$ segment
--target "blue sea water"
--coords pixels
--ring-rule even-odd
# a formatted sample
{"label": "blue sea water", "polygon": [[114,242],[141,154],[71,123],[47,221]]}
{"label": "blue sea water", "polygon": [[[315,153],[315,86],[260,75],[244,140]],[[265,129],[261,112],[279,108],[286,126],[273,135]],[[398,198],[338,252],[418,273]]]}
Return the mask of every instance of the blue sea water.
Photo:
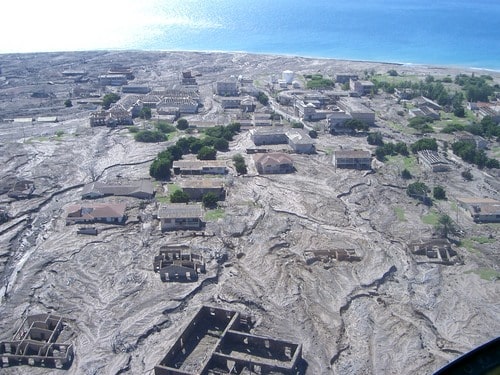
{"label": "blue sea water", "polygon": [[[360,0],[356,1],[342,0],[143,0],[139,2],[135,0],[107,1],[87,0],[87,6],[68,14],[60,13],[57,35],[52,35],[46,19],[40,13],[46,9],[54,13],[48,4],[38,8],[30,23],[32,28],[37,27],[37,33],[32,32],[20,43],[2,46],[11,38],[0,41],[0,52],[13,52],[13,46],[22,46],[24,50],[39,50],[124,49],[162,50],[237,51],[408,63],[448,65],[486,68],[500,70],[500,0]],[[81,18],[91,17],[94,21],[85,21],[86,27],[79,27],[73,21],[76,13]],[[23,20],[26,20],[26,11],[30,7],[24,7]],[[99,6],[100,12],[92,10],[92,6]],[[57,11],[64,12],[67,7],[61,6]],[[67,26],[63,36],[60,30]],[[65,41],[64,34],[71,38]],[[44,22],[39,28],[37,22]]]}

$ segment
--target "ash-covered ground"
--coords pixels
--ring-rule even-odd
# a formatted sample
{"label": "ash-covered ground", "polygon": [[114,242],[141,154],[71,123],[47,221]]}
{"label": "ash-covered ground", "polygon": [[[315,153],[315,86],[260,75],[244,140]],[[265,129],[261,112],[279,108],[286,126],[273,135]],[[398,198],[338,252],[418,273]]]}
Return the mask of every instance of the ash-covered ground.
{"label": "ash-covered ground", "polygon": [[[136,80],[168,79],[187,69],[203,72],[199,90],[209,90],[216,77],[244,74],[258,80],[287,68],[303,72],[392,68],[388,65],[266,56],[183,53],[98,53],[0,56],[2,66],[1,109],[11,117],[47,113],[46,107],[61,117],[60,123],[49,125],[0,124],[0,159],[2,184],[22,178],[34,181],[36,189],[31,199],[15,200],[1,194],[0,205],[7,207],[11,219],[0,225],[0,272],[2,291],[0,307],[0,340],[10,340],[25,315],[50,312],[66,317],[77,356],[68,371],[21,366],[1,369],[4,374],[151,374],[179,333],[202,303],[250,313],[256,320],[255,333],[302,343],[307,374],[429,374],[468,350],[500,334],[499,286],[497,277],[484,277],[498,272],[498,224],[475,224],[467,212],[455,206],[452,197],[483,194],[498,199],[499,177],[473,169],[474,182],[465,182],[459,173],[467,167],[451,154],[456,168],[439,176],[415,167],[416,177],[445,186],[449,199],[428,207],[405,195],[406,182],[399,177],[401,166],[397,162],[375,163],[374,171],[352,171],[333,168],[331,151],[344,147],[375,149],[366,143],[366,138],[319,134],[315,155],[293,155],[296,173],[284,175],[256,175],[250,156],[244,155],[250,171],[247,176],[228,175],[228,197],[221,205],[223,217],[207,223],[204,237],[187,232],[161,233],[155,218],[157,203],[128,198],[105,198],[100,201],[126,201],[129,220],[125,226],[107,226],[96,236],[76,235],[77,226],[66,226],[63,206],[81,201],[81,187],[92,180],[109,181],[149,178],[149,163],[170,143],[150,144],[137,143],[127,129],[89,128],[87,109],[61,106],[71,83],[57,82],[57,66],[91,70],[118,61],[138,71]],[[408,242],[431,238],[434,228],[421,219],[432,213],[448,213],[461,227],[465,245],[456,247],[460,262],[450,266],[417,261],[407,248]],[[208,272],[195,283],[163,283],[153,271],[153,258],[165,243],[187,244],[205,257]],[[357,262],[306,262],[305,251],[353,248],[362,259]],[[217,157],[229,161],[233,154],[252,146],[248,132],[242,131],[230,145],[232,150]],[[54,93],[47,99],[32,99],[28,94],[30,84]],[[379,120],[380,129],[387,135],[412,141],[412,136],[394,131]],[[389,114],[395,109],[379,98],[373,102]],[[414,67],[419,75],[440,70],[424,67]],[[207,105],[201,117],[216,116]],[[63,129],[64,135],[53,135]]]}

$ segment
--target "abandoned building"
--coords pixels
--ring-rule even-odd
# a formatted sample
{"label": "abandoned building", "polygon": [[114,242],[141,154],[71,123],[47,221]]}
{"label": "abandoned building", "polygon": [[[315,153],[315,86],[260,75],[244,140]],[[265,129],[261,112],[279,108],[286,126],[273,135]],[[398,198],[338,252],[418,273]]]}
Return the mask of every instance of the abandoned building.
{"label": "abandoned building", "polygon": [[202,228],[203,224],[202,217],[203,219],[203,210],[201,204],[169,203],[171,204],[160,204],[157,216],[160,221],[160,227],[161,231],[176,230],[194,230]]}
{"label": "abandoned building", "polygon": [[419,163],[429,170],[433,172],[445,172],[450,170],[450,166],[446,159],[440,155],[436,151],[430,150],[422,150],[417,152],[418,159]]}
{"label": "abandoned building", "polygon": [[282,153],[266,153],[262,154],[255,154],[253,157],[255,164],[255,166],[259,174],[274,174],[293,173],[295,170],[293,160],[289,155]]}
{"label": "abandoned building", "polygon": [[330,264],[333,260],[342,261],[347,261],[351,262],[356,261],[360,261],[361,257],[356,253],[355,249],[348,248],[346,249],[316,250],[308,251],[304,252],[304,259],[308,265],[312,264],[316,262],[322,262],[326,264]]}
{"label": "abandoned building", "polygon": [[179,184],[183,191],[189,196],[190,200],[197,201],[201,201],[204,195],[208,193],[212,193],[220,200],[224,200],[226,192],[224,185],[224,180],[220,178],[184,178],[179,181]]}
{"label": "abandoned building", "polygon": [[6,367],[18,365],[25,365],[45,367],[62,369],[66,369],[71,366],[74,356],[73,345],[66,342],[69,336],[65,323],[62,317],[50,314],[40,314],[38,315],[32,315],[27,317],[14,335],[12,340],[0,342],[0,367]]}
{"label": "abandoned building", "polygon": [[375,88],[375,84],[370,81],[362,80],[361,80],[350,78],[349,82],[350,90],[360,96],[367,95],[371,94],[372,92]]}
{"label": "abandoned building", "polygon": [[127,218],[125,214],[126,205],[122,203],[96,203],[92,204],[85,204],[71,205],[66,207],[66,225],[84,223],[96,223],[98,222],[114,224],[124,224]]}
{"label": "abandoned building", "polygon": [[336,110],[327,117],[327,125],[330,133],[335,134],[349,134],[353,133],[353,129],[345,125],[346,121],[352,119],[352,117],[349,113],[340,110]]}
{"label": "abandoned building", "polygon": [[339,109],[349,114],[353,118],[364,122],[369,125],[373,125],[375,122],[375,113],[372,109],[367,107],[360,98],[345,97],[340,99],[337,103]]}
{"label": "abandoned building", "polygon": [[199,175],[208,174],[219,175],[223,175],[227,173],[227,169],[226,162],[222,161],[214,160],[178,160],[173,162],[173,168],[174,174],[189,175]]}
{"label": "abandoned building", "polygon": [[123,184],[116,183],[110,184],[99,182],[98,181],[85,185],[82,190],[82,199],[94,199],[106,196],[128,196],[143,199],[152,199],[154,195],[154,189],[150,180],[140,180],[142,181],[130,182]]}
{"label": "abandoned building", "polygon": [[500,201],[493,199],[488,198],[470,197],[463,197],[461,198],[457,198],[457,202],[459,203],[461,207],[470,212],[471,216],[475,222],[479,223],[490,222],[500,222]]}
{"label": "abandoned building", "polygon": [[238,90],[237,79],[234,77],[229,77],[229,78],[222,81],[220,81],[216,82],[216,88],[215,90],[217,95],[222,96],[238,96],[239,94]]}
{"label": "abandoned building", "polygon": [[33,181],[29,180],[21,179],[17,179],[8,192],[8,197],[16,199],[26,199],[31,198],[35,190],[35,185]]}
{"label": "abandoned building", "polygon": [[306,132],[301,129],[290,129],[286,130],[281,128],[275,128],[274,127],[267,129],[251,129],[251,138],[256,146],[265,145],[287,144],[296,152],[310,154],[315,152],[315,148],[313,140]]}
{"label": "abandoned building", "polygon": [[295,374],[302,359],[302,345],[274,338],[250,334],[253,323],[251,317],[238,312],[214,307],[202,306],[186,327],[161,361],[154,369],[154,375],[190,375],[229,374]]}
{"label": "abandoned building", "polygon": [[371,169],[372,156],[370,152],[365,150],[340,150],[333,153],[333,163],[336,168],[355,169],[360,169],[358,170],[367,169]]}
{"label": "abandoned building", "polygon": [[431,240],[412,242],[407,245],[410,252],[413,256],[417,258],[417,263],[437,263],[447,265],[451,265],[456,263],[460,260],[456,251],[452,247],[451,243],[446,239],[429,239]]}
{"label": "abandoned building", "polygon": [[206,272],[205,264],[201,255],[198,255],[191,252],[188,246],[176,245],[167,245],[161,247],[158,255],[154,257],[153,267],[154,271],[160,274],[161,280],[165,282],[170,281],[190,282],[198,280],[198,274]]}

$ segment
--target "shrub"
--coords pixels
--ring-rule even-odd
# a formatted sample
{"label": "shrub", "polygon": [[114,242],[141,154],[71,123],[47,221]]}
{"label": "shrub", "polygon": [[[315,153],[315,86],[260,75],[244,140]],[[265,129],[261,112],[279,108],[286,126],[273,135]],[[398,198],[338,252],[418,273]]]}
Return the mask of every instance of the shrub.
{"label": "shrub", "polygon": [[166,136],[161,132],[157,131],[143,130],[135,134],[134,139],[139,142],[151,143],[158,142],[162,142],[166,140]]}
{"label": "shrub", "polygon": [[68,108],[73,106],[72,103],[73,102],[69,99],[67,99],[67,101],[66,99],[64,103],[65,107],[67,107]]}
{"label": "shrub", "polygon": [[269,102],[269,98],[268,97],[264,92],[260,91],[257,96],[257,99],[262,105],[267,106]]}
{"label": "shrub", "polygon": [[392,69],[388,71],[388,75],[391,76],[398,76],[398,72],[396,70]]}
{"label": "shrub", "polygon": [[235,168],[238,174],[246,174],[247,172],[247,165],[246,167],[245,161],[242,155],[241,154],[237,154],[233,156],[233,160]]}
{"label": "shrub", "polygon": [[303,129],[304,127],[304,125],[300,122],[292,122],[291,127],[294,128],[298,128]]}
{"label": "shrub", "polygon": [[137,133],[139,132],[139,128],[136,126],[129,126],[128,129],[130,133]]}
{"label": "shrub", "polygon": [[168,123],[164,121],[159,121],[155,124],[155,128],[163,133],[168,134],[166,133],[171,133],[176,131],[176,129],[173,125]]}
{"label": "shrub", "polygon": [[468,181],[472,181],[473,180],[473,176],[470,170],[471,169],[467,169],[467,170],[462,172],[461,175],[464,179]]}
{"label": "shrub", "polygon": [[318,133],[317,131],[313,129],[314,130],[310,130],[309,133],[308,133],[311,138],[316,139],[318,137]]}

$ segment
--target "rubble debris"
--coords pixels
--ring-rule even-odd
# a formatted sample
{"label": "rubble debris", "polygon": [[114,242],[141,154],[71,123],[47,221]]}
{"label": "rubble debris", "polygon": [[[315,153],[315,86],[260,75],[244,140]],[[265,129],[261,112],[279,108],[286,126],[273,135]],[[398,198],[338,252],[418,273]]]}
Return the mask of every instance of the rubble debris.
{"label": "rubble debris", "polygon": [[413,256],[424,263],[437,263],[447,265],[453,265],[460,261],[460,258],[455,250],[453,250],[450,242],[446,239],[431,239],[427,240],[424,240],[417,242],[408,243],[408,248]]}
{"label": "rubble debris", "polygon": [[198,280],[199,273],[205,273],[206,271],[202,256],[191,252],[188,246],[182,245],[168,245],[160,247],[159,255],[155,256],[153,264],[154,271],[159,273],[162,281],[186,281],[186,282]]}
{"label": "rubble debris", "polygon": [[305,251],[304,256],[306,264],[310,265],[316,262],[320,261],[324,263],[329,263],[333,260],[342,261],[349,261],[351,262],[356,261],[361,261],[361,256],[357,255],[355,249],[333,249],[331,250],[319,250]]}
{"label": "rubble debris", "polygon": [[29,315],[24,321],[13,337],[12,341],[5,341],[0,343],[0,367],[7,367],[15,365],[25,365],[66,369],[70,367],[74,356],[73,345],[60,340],[64,329],[65,329],[65,324],[62,317],[50,314]]}
{"label": "rubble debris", "polygon": [[235,374],[251,373],[264,374],[292,374],[297,373],[299,363],[302,357],[302,345],[268,337],[251,334],[252,318],[238,312],[209,306],[202,306],[194,317],[159,364],[154,369],[154,375]]}

